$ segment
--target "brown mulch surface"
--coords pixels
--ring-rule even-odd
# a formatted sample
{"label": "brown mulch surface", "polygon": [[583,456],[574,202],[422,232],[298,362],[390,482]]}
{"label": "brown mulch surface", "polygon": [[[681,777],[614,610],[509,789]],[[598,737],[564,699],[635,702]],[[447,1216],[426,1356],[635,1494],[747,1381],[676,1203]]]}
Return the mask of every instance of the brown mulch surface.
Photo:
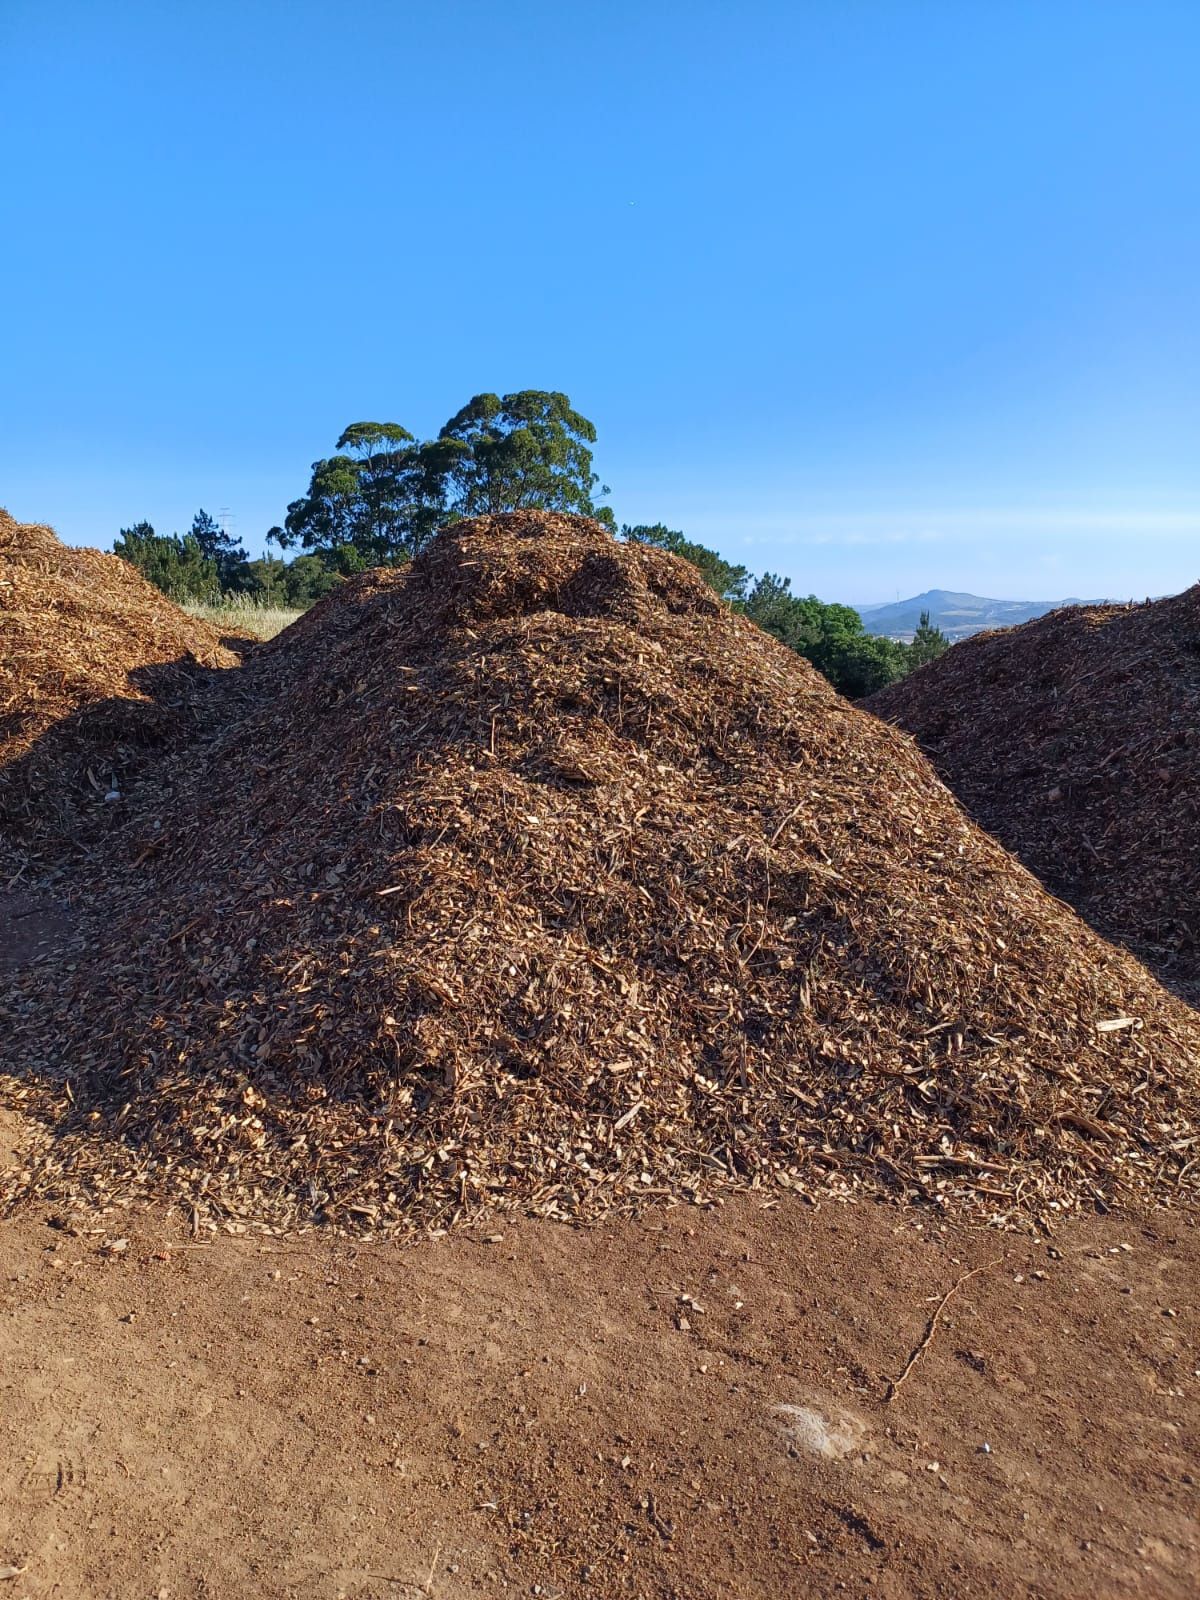
{"label": "brown mulch surface", "polygon": [[171,815],[132,826],[120,902],[97,929],[90,957],[32,969],[12,1000],[7,1098],[42,1129],[1,1187],[12,1201],[167,1194],[208,1223],[440,1230],[493,1207],[588,1219],[658,1200],[705,1203],[731,1189],[849,1192],[862,1183],[940,1202],[960,1199],[1003,1218],[1036,1217],[1140,1192],[1167,1201],[1196,1184],[1200,1019],[1072,915],[965,816],[906,737],[843,701],[805,662],[718,603],[689,565],[573,518],[528,512],[448,528],[407,571],[367,575],[255,655],[240,673],[248,709],[198,759],[179,756]]}
{"label": "brown mulch surface", "polygon": [[91,833],[112,826],[105,809],[115,806],[140,763],[189,731],[188,705],[200,669],[234,666],[242,656],[224,645],[212,626],[188,616],[117,556],[63,545],[49,527],[19,524],[0,509],[0,830],[41,852],[78,848]]}
{"label": "brown mulch surface", "polygon": [[1166,980],[1200,981],[1200,584],[1178,596],[1141,605],[1068,608],[1016,628],[969,638],[929,666],[866,702],[872,711],[911,732],[952,790],[982,824],[1105,935],[1131,947]]}

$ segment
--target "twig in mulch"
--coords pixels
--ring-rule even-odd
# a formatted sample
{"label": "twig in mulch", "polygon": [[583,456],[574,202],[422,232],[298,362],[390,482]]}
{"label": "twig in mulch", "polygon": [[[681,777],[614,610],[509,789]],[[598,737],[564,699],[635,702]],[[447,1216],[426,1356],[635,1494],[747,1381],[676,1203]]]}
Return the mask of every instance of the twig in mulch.
{"label": "twig in mulch", "polygon": [[964,1272],[943,1296],[929,1319],[924,1335],[912,1352],[899,1376],[890,1382],[883,1403],[890,1403],[894,1398],[933,1339],[941,1314],[955,1293],[970,1279],[1002,1263],[1007,1258],[1000,1256]]}

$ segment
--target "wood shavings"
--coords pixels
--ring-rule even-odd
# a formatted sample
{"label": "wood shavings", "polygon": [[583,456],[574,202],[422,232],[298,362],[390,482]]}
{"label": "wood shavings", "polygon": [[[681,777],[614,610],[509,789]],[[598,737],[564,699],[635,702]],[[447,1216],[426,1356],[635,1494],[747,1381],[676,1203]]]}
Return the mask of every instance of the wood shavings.
{"label": "wood shavings", "polygon": [[[355,578],[232,672],[214,674],[203,741],[169,751],[153,792],[170,796],[172,825],[148,858],[137,803],[98,859],[94,946],[54,972],[25,972],[7,1003],[0,1095],[37,1131],[19,1166],[0,1175],[0,1200],[111,1203],[168,1195],[185,1209],[193,1234],[312,1226],[434,1234],[510,1208],[577,1222],[657,1204],[716,1204],[731,1190],[850,1198],[873,1190],[1025,1220],[1130,1195],[1173,1200],[1195,1190],[1200,1022],[1127,955],[1098,939],[965,816],[907,737],[842,700],[808,664],[717,601],[688,564],[570,516],[524,513],[462,522],[440,534],[410,568]],[[1096,1023],[1129,1016],[1142,1025],[1103,1032]]]}
{"label": "wood shavings", "polygon": [[234,666],[241,658],[208,623],[190,617],[125,562],[113,555],[63,545],[48,527],[19,524],[0,509],[0,827],[41,856],[79,855],[91,841],[121,828],[129,776],[172,741],[187,738],[196,726],[189,702],[206,669]]}
{"label": "wood shavings", "polygon": [[963,641],[937,660],[865,702],[874,713],[909,730],[971,814],[1103,934],[1133,949],[1161,979],[1200,1000],[1200,588],[1200,583],[1175,597],[1140,604],[1066,607],[1016,628],[980,634]]}

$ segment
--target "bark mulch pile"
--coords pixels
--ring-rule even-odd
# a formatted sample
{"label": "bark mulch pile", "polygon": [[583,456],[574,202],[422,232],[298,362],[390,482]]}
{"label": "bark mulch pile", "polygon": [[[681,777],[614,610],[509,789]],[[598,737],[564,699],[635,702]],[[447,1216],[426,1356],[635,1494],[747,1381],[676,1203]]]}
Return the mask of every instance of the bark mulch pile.
{"label": "bark mulch pile", "polygon": [[1200,590],[1200,584],[1178,596],[1141,605],[1067,608],[1014,629],[969,638],[931,665],[868,701],[871,710],[911,731],[953,791],[979,821],[1098,929],[1132,948],[1166,978],[1200,979]]}
{"label": "bark mulch pile", "polygon": [[120,795],[129,772],[147,748],[159,748],[186,724],[183,708],[195,669],[235,665],[240,655],[224,647],[214,628],[185,614],[126,563],[113,556],[63,545],[48,527],[19,524],[0,509],[0,829],[40,848],[78,847],[93,827],[101,825],[106,795]]}
{"label": "bark mulch pile", "polygon": [[36,968],[12,1002],[17,1043],[5,1094],[43,1128],[23,1168],[0,1176],[12,1199],[170,1195],[192,1208],[196,1225],[437,1229],[495,1206],[584,1219],[658,1200],[707,1202],[736,1187],[811,1193],[869,1185],[1020,1219],[1137,1194],[1170,1200],[1197,1179],[1200,1021],[1123,952],[1108,947],[965,816],[906,736],[846,703],[805,662],[718,602],[689,565],[572,517],[522,513],[463,522],[442,532],[410,569],[357,579],[249,660],[247,711],[176,783],[173,819],[127,845],[145,885],[53,994]]}

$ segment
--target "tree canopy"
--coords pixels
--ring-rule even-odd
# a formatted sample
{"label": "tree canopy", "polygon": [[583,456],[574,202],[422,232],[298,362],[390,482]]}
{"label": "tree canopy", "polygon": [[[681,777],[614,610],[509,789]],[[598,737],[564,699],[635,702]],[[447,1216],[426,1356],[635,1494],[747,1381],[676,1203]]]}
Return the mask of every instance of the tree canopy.
{"label": "tree canopy", "polygon": [[283,528],[277,532],[281,544],[322,551],[337,558],[338,552],[353,551],[365,565],[390,563],[412,557],[439,523],[441,496],[436,476],[429,472],[428,452],[407,429],[393,422],[358,422],[347,426],[336,443],[337,455],[314,462],[308,493],[289,505]]}
{"label": "tree canopy", "polygon": [[194,534],[159,536],[149,522],[144,520],[121,530],[113,544],[113,553],[127,561],[165,593],[177,600],[206,598],[220,589],[217,562],[204,551]]}
{"label": "tree canopy", "polygon": [[846,605],[820,601],[814,594],[803,598],[792,595],[790,580],[767,572],[757,579],[746,600],[744,610],[752,620],[806,658],[849,698],[861,698],[905,675],[909,668],[909,649],[903,643],[868,634],[858,612]]}
{"label": "tree canopy", "polygon": [[453,514],[464,517],[520,509],[540,509],[585,514],[615,526],[611,509],[597,507],[594,498],[599,479],[593,470],[591,446],[596,442],[596,429],[588,419],[572,409],[568,397],[561,392],[526,390],[501,397],[490,393],[478,394],[442,428],[438,441],[446,451],[436,464],[443,470],[448,507]]}
{"label": "tree canopy", "polygon": [[231,535],[205,510],[201,509],[194,516],[190,532],[205,559],[213,564],[216,570],[216,588],[223,592],[244,592],[250,583],[248,555],[242,544]]}
{"label": "tree canopy", "polygon": [[950,642],[942,631],[931,624],[930,611],[924,610],[920,614],[918,627],[914,634],[909,653],[911,668],[914,669],[942,655],[950,646]]}
{"label": "tree canopy", "polygon": [[572,409],[566,394],[530,390],[507,395],[479,394],[448,421],[435,439],[420,442],[409,430],[394,422],[359,422],[348,425],[336,443],[337,454],[314,463],[308,493],[289,505],[280,542],[330,554],[352,549],[366,564],[392,564],[415,556],[438,527],[459,517],[526,508],[580,512],[613,524],[612,512],[593,501],[599,479],[592,469],[593,423]]}

